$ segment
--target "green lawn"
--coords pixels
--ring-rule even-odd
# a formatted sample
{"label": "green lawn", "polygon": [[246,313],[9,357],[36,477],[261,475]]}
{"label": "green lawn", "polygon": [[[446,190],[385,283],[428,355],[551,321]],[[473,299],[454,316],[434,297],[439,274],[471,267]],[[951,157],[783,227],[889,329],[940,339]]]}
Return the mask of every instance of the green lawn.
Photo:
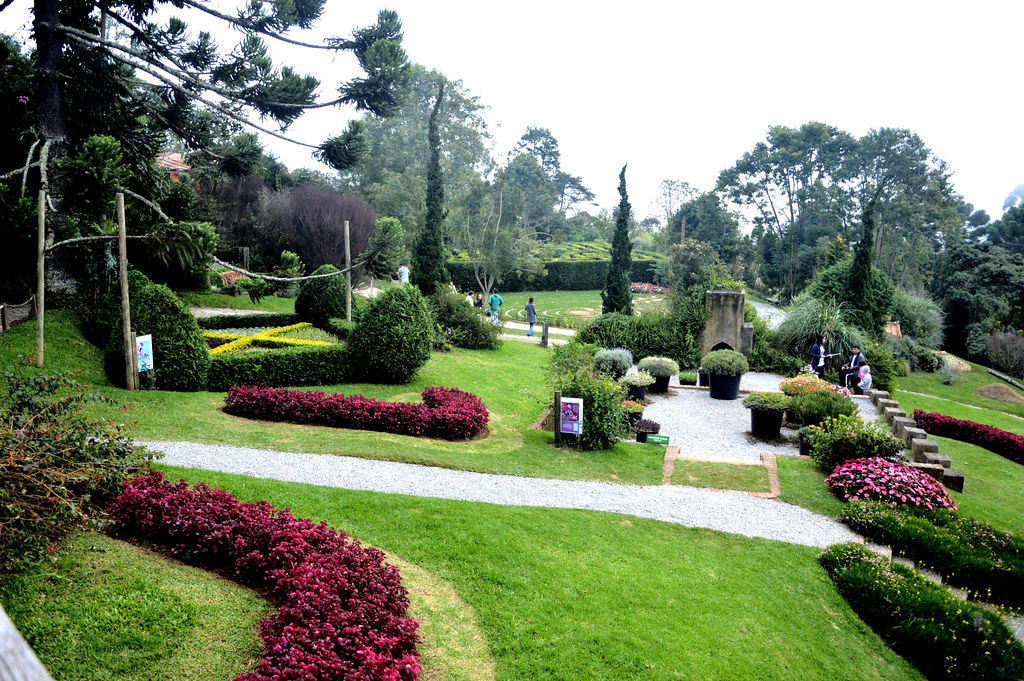
{"label": "green lawn", "polygon": [[[602,308],[601,292],[597,289],[585,291],[546,291],[502,293],[502,319],[506,321],[516,321],[525,322],[525,306],[531,296],[535,298],[535,303],[538,313],[538,322],[546,321],[553,325],[564,325],[568,319],[575,328],[601,315]],[[665,295],[633,295],[634,306],[639,310],[658,308]]]}
{"label": "green lawn", "polygon": [[829,517],[836,517],[844,504],[833,496],[824,482],[824,477],[813,460],[805,458],[779,456],[777,461],[780,489],[779,500],[802,507]]}
{"label": "green lawn", "polygon": [[256,624],[274,610],[254,592],[205,571],[191,568],[141,548],[94,533],[77,533],[55,558],[0,588],[0,603],[54,678],[63,681],[102,679],[132,680],[231,679],[254,668],[262,651]]}
{"label": "green lawn", "polygon": [[179,296],[188,307],[226,308],[244,310],[258,310],[289,313],[294,312],[295,298],[284,298],[273,296],[264,296],[258,305],[252,302],[248,295],[234,296],[211,292],[177,292]]}
{"label": "green lawn", "polygon": [[749,465],[709,462],[699,462],[683,460],[675,460],[671,480],[671,484],[710,488],[736,490],[754,492],[770,492],[770,488],[767,470],[763,465]]}
{"label": "green lawn", "polygon": [[262,499],[329,524],[410,561],[452,585],[477,616],[502,679],[811,679],[921,679],[920,675],[890,651],[851,611],[815,561],[818,550],[606,513],[493,505],[341,490],[170,468],[168,474],[221,487],[248,501]]}
{"label": "green lawn", "polygon": [[[944,385],[942,377],[940,373],[914,372],[909,376],[896,379],[898,391],[908,391],[927,394],[965,404],[1024,417],[1024,404],[1011,404],[978,396],[975,391],[979,388],[992,384],[998,384],[1013,388],[988,372],[984,366],[971,363],[972,370],[961,374],[955,383],[950,386]],[[1024,430],[1024,421],[1018,421],[1017,425],[1018,431]],[[964,414],[977,414],[977,410],[970,410]],[[980,420],[966,415],[957,417]],[[1013,389],[1018,394],[1024,396],[1019,390]]]}

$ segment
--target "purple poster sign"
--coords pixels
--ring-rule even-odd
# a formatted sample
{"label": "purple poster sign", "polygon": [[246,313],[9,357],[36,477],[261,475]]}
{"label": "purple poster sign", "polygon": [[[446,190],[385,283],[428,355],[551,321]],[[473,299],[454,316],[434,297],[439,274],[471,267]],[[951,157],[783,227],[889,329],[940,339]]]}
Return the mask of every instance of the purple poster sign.
{"label": "purple poster sign", "polygon": [[561,432],[569,434],[580,434],[582,425],[583,401],[581,398],[563,398],[561,400],[561,410],[560,414]]}

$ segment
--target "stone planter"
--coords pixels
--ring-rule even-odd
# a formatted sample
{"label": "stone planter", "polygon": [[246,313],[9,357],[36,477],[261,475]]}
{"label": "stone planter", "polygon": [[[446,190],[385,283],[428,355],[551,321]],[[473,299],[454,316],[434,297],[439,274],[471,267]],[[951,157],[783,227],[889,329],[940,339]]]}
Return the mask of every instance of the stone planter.
{"label": "stone planter", "polygon": [[708,374],[709,388],[709,394],[712,399],[729,400],[733,400],[738,398],[741,375],[731,376]]}
{"label": "stone planter", "polygon": [[766,410],[750,409],[751,423],[751,432],[754,437],[764,440],[774,440],[779,438],[783,415],[781,411],[773,410]]}
{"label": "stone planter", "polygon": [[629,399],[639,402],[643,401],[646,398],[647,386],[627,386],[628,390]]}
{"label": "stone planter", "polygon": [[670,376],[659,376],[655,378],[655,382],[650,387],[650,391],[653,393],[663,394],[668,392]]}

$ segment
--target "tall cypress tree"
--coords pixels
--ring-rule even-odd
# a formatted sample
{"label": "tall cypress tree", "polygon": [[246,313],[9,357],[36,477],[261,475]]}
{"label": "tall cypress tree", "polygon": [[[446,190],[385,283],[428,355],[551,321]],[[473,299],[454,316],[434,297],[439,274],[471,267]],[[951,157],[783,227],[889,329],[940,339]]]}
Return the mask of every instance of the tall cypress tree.
{"label": "tall cypress tree", "polygon": [[414,281],[424,295],[429,295],[448,283],[449,275],[445,266],[445,252],[443,240],[443,222],[445,217],[443,180],[440,162],[440,136],[438,124],[439,113],[444,93],[444,81],[440,85],[436,103],[429,118],[428,135],[430,154],[427,177],[425,223],[417,241],[413,256],[413,273]]}
{"label": "tall cypress tree", "polygon": [[616,312],[628,315],[632,314],[632,301],[629,283],[629,276],[632,246],[629,235],[629,222],[631,214],[631,206],[628,199],[625,177],[626,166],[624,165],[619,176],[620,181],[618,189],[620,196],[620,200],[611,251],[611,261],[604,290],[602,291],[603,313]]}

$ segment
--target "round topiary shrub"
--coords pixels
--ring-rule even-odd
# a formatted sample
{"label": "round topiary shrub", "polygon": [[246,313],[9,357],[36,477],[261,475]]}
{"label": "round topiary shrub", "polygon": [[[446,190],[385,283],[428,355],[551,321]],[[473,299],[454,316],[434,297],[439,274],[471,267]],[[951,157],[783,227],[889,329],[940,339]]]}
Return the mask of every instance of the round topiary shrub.
{"label": "round topiary shrub", "polygon": [[371,382],[392,383],[407,382],[429,358],[433,337],[434,320],[424,298],[415,286],[391,287],[369,302],[352,332],[348,344],[350,363],[355,374]]}
{"label": "round topiary shrub", "polygon": [[439,291],[427,299],[445,341],[456,347],[481,350],[492,350],[500,348],[499,327],[483,320],[472,307],[466,304],[462,296],[444,291]]}
{"label": "round topiary shrub", "polygon": [[827,419],[836,417],[853,415],[856,411],[856,406],[850,398],[828,390],[818,390],[820,391],[805,392],[798,394],[792,398],[791,409],[794,415],[805,425],[816,425]]}
{"label": "round topiary shrub", "polygon": [[613,349],[604,349],[600,350],[595,354],[594,361],[594,368],[615,378],[619,378],[625,374],[633,364],[633,355],[628,349],[622,348],[615,348]]}
{"label": "round topiary shrub", "polygon": [[639,362],[638,369],[646,371],[656,378],[663,377],[671,377],[679,372],[679,367],[678,363],[671,359],[663,357],[646,357]]}
{"label": "round topiary shrub", "polygon": [[[167,286],[143,282],[139,277],[130,277],[130,303],[131,325],[137,335],[152,334],[153,343],[155,386],[160,389],[178,391],[205,391],[211,361],[207,343],[195,319],[181,300]],[[105,352],[105,364],[108,378],[114,385],[125,386],[124,346],[120,326],[122,317],[118,313],[114,319],[115,327],[110,330]]]}
{"label": "round topiary shrub", "polygon": [[[339,275],[306,280],[301,283],[298,296],[295,303],[295,311],[302,321],[307,321],[320,328],[325,328],[331,317],[345,317],[345,284],[344,275]],[[335,266],[326,263],[314,271],[312,275],[321,275],[340,271]]]}
{"label": "round topiary shrub", "polygon": [[701,369],[709,374],[728,376],[739,376],[749,371],[749,365],[745,356],[738,352],[731,350],[724,349],[710,352],[701,359]]}

